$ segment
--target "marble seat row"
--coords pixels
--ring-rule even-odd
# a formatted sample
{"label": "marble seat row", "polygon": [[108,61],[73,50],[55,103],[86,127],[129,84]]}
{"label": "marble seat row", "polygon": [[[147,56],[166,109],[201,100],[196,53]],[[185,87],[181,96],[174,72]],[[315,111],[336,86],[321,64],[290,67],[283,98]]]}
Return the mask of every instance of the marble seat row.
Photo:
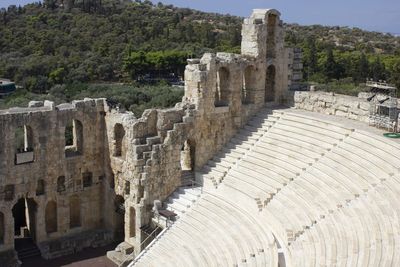
{"label": "marble seat row", "polygon": [[271,115],[267,112],[256,115],[227,145],[220,153],[210,160],[202,174],[205,192],[194,206],[174,224],[171,228],[138,262],[137,266],[162,266],[164,261],[174,261],[176,266],[278,266],[278,248],[284,255],[286,266],[400,266],[400,208],[398,204],[400,200],[400,144],[392,142],[372,132],[366,132],[331,121],[290,110],[278,110]]}

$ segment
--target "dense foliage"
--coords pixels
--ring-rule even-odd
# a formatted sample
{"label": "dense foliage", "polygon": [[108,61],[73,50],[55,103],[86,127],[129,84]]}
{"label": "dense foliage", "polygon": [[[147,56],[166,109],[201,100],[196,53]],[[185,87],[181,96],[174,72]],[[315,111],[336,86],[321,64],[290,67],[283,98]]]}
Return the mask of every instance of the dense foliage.
{"label": "dense foliage", "polygon": [[287,29],[286,40],[287,44],[301,47],[303,51],[304,75],[305,80],[326,84],[331,82],[338,84],[350,83],[357,85],[363,82],[368,78],[376,80],[384,80],[396,84],[400,89],[400,38],[387,34],[363,31],[356,28],[352,29],[345,27],[325,27],[317,25],[308,27],[295,25],[287,25]]}
{"label": "dense foliage", "polygon": [[[184,8],[177,8],[171,5],[155,4],[149,1],[107,0],[45,0],[43,4],[39,2],[21,7],[11,6],[6,9],[0,9],[0,77],[9,78],[25,88],[31,94],[46,94],[55,86],[62,84],[104,82],[125,82],[140,81],[151,75],[162,77],[171,75],[182,76],[186,57],[199,57],[202,53],[219,51],[240,52],[242,18],[233,16],[202,12]],[[304,54],[304,76],[306,81],[325,83],[340,81],[339,84],[349,81],[356,85],[368,77],[388,80],[400,86],[400,38],[387,34],[363,31],[356,28],[315,26],[301,26],[293,24],[286,26],[286,44],[302,47]]]}
{"label": "dense foliage", "polygon": [[[127,81],[136,70],[135,53],[157,52],[145,57],[156,57],[150,60],[155,64],[155,70],[162,68],[172,60],[178,59],[174,64],[180,63],[178,67],[169,65],[171,69],[182,69],[186,62],[181,56],[199,55],[207,51],[223,50],[237,52],[240,45],[240,18],[236,17],[205,13],[189,9],[177,8],[160,4],[155,6],[149,1],[142,2],[100,1],[77,1],[68,8],[58,7],[57,2],[48,0],[43,5],[39,3],[19,7],[11,6],[0,11],[0,77],[10,78],[30,91],[39,93],[50,89],[52,85],[64,83],[98,81]],[[160,53],[164,62],[154,62],[160,59]]]}

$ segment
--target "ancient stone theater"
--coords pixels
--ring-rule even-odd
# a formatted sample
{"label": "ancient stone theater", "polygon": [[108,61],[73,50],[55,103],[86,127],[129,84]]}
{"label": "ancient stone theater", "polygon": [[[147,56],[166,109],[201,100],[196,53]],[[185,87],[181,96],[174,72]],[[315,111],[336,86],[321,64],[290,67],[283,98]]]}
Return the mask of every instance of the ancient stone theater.
{"label": "ancient stone theater", "polygon": [[189,59],[185,72],[185,92],[181,103],[170,109],[149,109],[139,118],[104,99],[87,99],[59,105],[49,101],[34,101],[25,108],[14,108],[0,111],[0,266],[18,266],[25,257],[39,254],[46,259],[72,254],[89,247],[97,247],[116,242],[120,243],[106,255],[120,266],[317,266],[400,266],[400,142],[383,136],[384,131],[374,121],[387,121],[391,130],[398,131],[397,99],[387,98],[395,104],[387,109],[380,108],[386,102],[372,100],[394,88],[378,83],[370,85],[375,89],[355,97],[312,91],[297,91],[302,71],[301,50],[285,47],[283,26],[279,11],[272,9],[257,9],[243,22],[241,54],[208,53],[199,59]]}

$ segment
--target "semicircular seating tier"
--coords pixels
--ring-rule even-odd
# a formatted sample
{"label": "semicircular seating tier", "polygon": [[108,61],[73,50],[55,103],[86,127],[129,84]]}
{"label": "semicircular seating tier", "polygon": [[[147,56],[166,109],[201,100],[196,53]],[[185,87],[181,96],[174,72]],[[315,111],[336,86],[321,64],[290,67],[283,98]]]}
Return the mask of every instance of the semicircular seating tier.
{"label": "semicircular seating tier", "polygon": [[135,262],[135,266],[307,266],[400,266],[400,204],[400,143],[384,138],[378,129],[361,130],[356,123],[346,122],[315,114],[288,109],[274,111],[264,110],[251,119],[247,125],[237,133],[221,152],[208,162],[202,173],[197,176],[204,181],[204,191],[199,200],[184,214]]}

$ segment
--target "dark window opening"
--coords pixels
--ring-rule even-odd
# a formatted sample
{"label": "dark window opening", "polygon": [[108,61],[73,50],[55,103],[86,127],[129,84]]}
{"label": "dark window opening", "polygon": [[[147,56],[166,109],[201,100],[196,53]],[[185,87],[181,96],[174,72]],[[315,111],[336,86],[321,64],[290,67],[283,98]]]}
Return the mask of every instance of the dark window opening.
{"label": "dark window opening", "polygon": [[83,151],[83,128],[82,123],[78,120],[73,120],[72,122],[67,124],[65,127],[65,153],[66,157],[71,157],[75,156],[82,155]]}
{"label": "dark window opening", "polygon": [[57,192],[64,192],[66,189],[65,180],[65,176],[61,176],[57,178]]}
{"label": "dark window opening", "polygon": [[218,70],[217,75],[217,81],[215,97],[215,107],[228,106],[229,106],[230,100],[230,74],[228,69],[224,67],[222,67]]}
{"label": "dark window opening", "polygon": [[90,172],[86,172],[82,174],[83,186],[84,187],[90,187],[92,185],[93,181],[93,174]]}

